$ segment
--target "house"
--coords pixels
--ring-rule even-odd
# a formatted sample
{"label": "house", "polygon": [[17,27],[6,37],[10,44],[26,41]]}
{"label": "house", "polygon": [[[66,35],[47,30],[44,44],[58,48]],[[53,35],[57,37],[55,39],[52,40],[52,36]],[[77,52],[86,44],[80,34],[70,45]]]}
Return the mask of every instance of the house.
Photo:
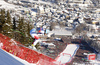
{"label": "house", "polygon": [[97,21],[91,21],[93,22],[91,23],[96,25],[96,24],[100,22]]}
{"label": "house", "polygon": [[81,7],[88,7],[88,4],[78,4],[80,8]]}
{"label": "house", "polygon": [[46,13],[50,12],[50,9],[48,8],[46,8],[44,9],[45,13]]}
{"label": "house", "polygon": [[53,35],[57,37],[68,36],[72,37],[72,32],[67,30],[65,29],[67,28],[60,28],[59,26],[55,26],[57,27],[51,31],[48,32],[50,33],[47,33]]}
{"label": "house", "polygon": [[84,0],[73,0],[74,3],[80,4],[84,2]]}
{"label": "house", "polygon": [[95,11],[96,13],[100,13],[100,9],[96,9]]}
{"label": "house", "polygon": [[35,17],[36,16],[36,12],[32,11],[31,10],[31,15]]}
{"label": "house", "polygon": [[51,17],[52,15],[51,11],[50,13],[49,11],[48,16]]}
{"label": "house", "polygon": [[41,6],[39,6],[40,14],[44,13],[44,8]]}
{"label": "house", "polygon": [[30,12],[30,13],[32,16],[36,16],[38,11],[39,10],[35,9],[32,8]]}

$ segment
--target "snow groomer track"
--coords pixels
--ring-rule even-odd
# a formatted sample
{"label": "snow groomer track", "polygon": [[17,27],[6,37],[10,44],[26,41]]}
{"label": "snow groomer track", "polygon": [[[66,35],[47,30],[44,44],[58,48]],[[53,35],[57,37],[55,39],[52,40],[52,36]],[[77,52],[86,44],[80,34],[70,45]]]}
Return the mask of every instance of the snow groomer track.
{"label": "snow groomer track", "polygon": [[38,51],[35,51],[31,49],[27,48],[20,43],[15,41],[16,40],[11,39],[8,37],[4,35],[0,34],[0,48],[1,48],[6,51],[20,58],[29,62],[29,63],[33,63],[37,65],[57,65],[69,63],[72,59],[73,57],[76,53],[79,47],[78,45],[71,44],[67,45],[66,49],[61,53],[59,55],[56,59],[53,59],[47,56],[37,52]]}

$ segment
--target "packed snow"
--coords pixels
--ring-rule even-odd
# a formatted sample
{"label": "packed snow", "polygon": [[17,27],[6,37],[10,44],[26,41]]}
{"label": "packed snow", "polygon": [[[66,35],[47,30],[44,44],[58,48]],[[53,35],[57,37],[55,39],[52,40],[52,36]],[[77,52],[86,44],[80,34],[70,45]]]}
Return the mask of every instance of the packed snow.
{"label": "packed snow", "polygon": [[35,65],[37,64],[29,63],[26,61],[15,56],[1,49],[0,50],[0,65]]}

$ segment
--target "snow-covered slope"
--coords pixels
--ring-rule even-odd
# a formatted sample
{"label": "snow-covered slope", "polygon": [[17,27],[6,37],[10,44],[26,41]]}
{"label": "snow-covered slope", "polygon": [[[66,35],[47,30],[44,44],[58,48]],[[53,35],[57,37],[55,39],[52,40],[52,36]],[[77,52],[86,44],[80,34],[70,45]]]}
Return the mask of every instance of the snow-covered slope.
{"label": "snow-covered slope", "polygon": [[0,50],[0,65],[37,65],[35,64],[28,63],[28,62],[17,57],[1,49]]}
{"label": "snow-covered slope", "polygon": [[15,9],[16,5],[10,4],[4,1],[5,0],[0,0],[0,6],[1,4],[0,8],[3,8],[8,10],[9,9]]}
{"label": "snow-covered slope", "polygon": [[68,44],[70,45],[67,45],[66,49],[64,50],[56,60],[60,62],[62,63],[60,64],[63,64],[71,62],[71,61],[73,57],[76,53],[79,48],[79,45],[72,44]]}

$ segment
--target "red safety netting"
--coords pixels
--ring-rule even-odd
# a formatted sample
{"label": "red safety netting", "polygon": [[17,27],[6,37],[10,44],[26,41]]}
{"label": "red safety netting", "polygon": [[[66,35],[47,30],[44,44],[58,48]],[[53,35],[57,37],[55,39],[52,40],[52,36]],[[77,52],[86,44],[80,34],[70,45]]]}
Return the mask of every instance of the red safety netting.
{"label": "red safety netting", "polygon": [[37,63],[39,59],[39,55],[36,51],[29,49],[29,51],[26,57],[26,60],[31,63]]}
{"label": "red safety netting", "polygon": [[[41,63],[45,63],[43,62],[42,61],[45,61],[47,64],[48,65],[56,65],[48,62],[51,62],[55,60],[47,56],[37,52],[31,49],[24,47],[21,43],[17,42],[16,41],[11,39],[8,37],[1,34],[0,35],[0,43],[3,43],[3,45],[2,49],[16,56],[29,62],[30,63],[37,63],[38,61],[38,64],[37,65],[41,64],[40,65],[45,65]],[[41,60],[41,59],[42,59],[43,60]],[[49,63],[50,64],[48,64],[48,63]]]}
{"label": "red safety netting", "polygon": [[37,63],[37,65],[60,65],[60,63],[56,61],[54,62],[55,61],[50,61],[52,62],[42,59],[40,59]]}

